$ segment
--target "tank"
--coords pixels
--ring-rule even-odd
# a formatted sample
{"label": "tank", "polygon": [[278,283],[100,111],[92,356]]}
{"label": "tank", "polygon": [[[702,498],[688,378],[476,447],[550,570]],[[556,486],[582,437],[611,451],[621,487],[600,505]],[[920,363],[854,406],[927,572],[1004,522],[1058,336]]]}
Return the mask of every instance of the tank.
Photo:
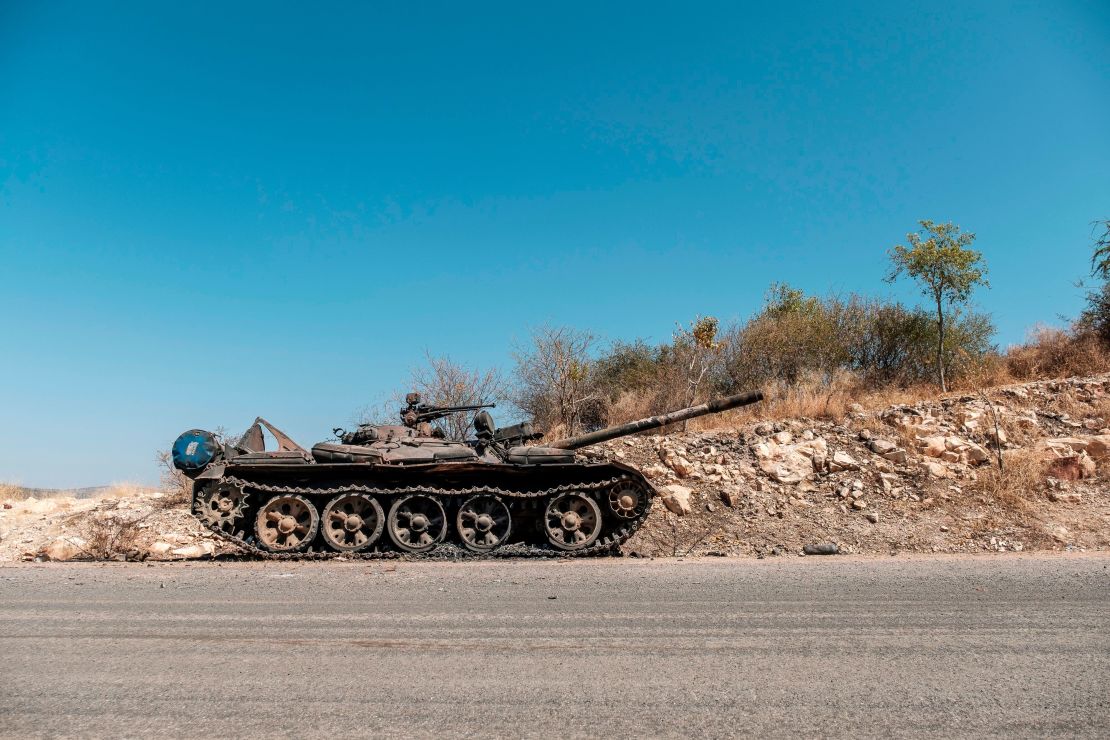
{"label": "tank", "polygon": [[[260,416],[236,443],[225,442],[212,432],[196,429],[180,434],[172,448],[173,465],[193,481],[192,514],[218,536],[260,557],[290,559],[344,556],[370,558],[429,552],[448,542],[475,554],[582,555],[613,553],[646,521],[656,490],[637,469],[618,462],[588,462],[577,458],[574,450],[616,438],[757,402],[764,397],[759,391],[725,397],[700,405],[548,443],[527,423],[498,429],[486,405],[445,407],[423,404],[418,394],[408,394],[398,425],[361,425],[353,431],[334,429],[336,439],[305,449]],[[436,420],[462,412],[475,412],[470,440],[449,439],[433,425]],[[265,429],[272,437],[277,449],[266,449]]]}

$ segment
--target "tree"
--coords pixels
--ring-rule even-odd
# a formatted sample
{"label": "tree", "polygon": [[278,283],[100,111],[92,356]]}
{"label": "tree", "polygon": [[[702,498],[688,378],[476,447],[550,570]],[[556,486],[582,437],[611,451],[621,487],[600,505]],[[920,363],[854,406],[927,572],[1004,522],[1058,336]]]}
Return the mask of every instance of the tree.
{"label": "tree", "polygon": [[566,434],[578,433],[585,407],[599,400],[591,375],[591,351],[596,339],[591,333],[563,327],[543,326],[533,332],[530,346],[519,348],[513,353],[516,361],[517,405],[531,414],[536,423],[549,430],[555,424],[561,425]]}
{"label": "tree", "polygon": [[[691,406],[695,401],[703,381],[721,350],[722,345],[717,338],[720,322],[713,316],[702,317],[698,315],[688,328],[678,324],[673,338],[673,350],[680,367],[685,385],[685,406]],[[687,429],[687,422],[683,421],[683,430]]]}
{"label": "tree", "polygon": [[1110,281],[1110,219],[1092,222],[1093,232],[1096,234],[1092,257],[1092,275]]}
{"label": "tree", "polygon": [[922,219],[920,231],[907,234],[909,246],[897,245],[888,252],[893,266],[885,280],[891,283],[904,273],[918,282],[923,294],[932,299],[936,312],[937,339],[936,344],[936,367],[941,391],[947,391],[944,356],[946,323],[953,311],[958,311],[959,304],[966,304],[976,286],[990,287],[986,277],[987,269],[981,253],[970,248],[976,236],[969,232],[961,233],[960,227],[950,222],[941,224]]}

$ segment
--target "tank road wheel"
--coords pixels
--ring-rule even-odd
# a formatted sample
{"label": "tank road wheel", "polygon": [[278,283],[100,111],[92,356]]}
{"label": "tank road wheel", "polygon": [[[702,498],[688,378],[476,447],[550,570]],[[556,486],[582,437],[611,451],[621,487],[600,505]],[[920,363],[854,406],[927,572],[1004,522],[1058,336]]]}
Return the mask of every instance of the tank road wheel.
{"label": "tank road wheel", "polygon": [[385,515],[379,503],[368,495],[360,494],[345,494],[332,499],[325,507],[322,517],[321,531],[324,540],[333,549],[343,552],[355,552],[365,549],[378,540],[384,528]]}
{"label": "tank road wheel", "polygon": [[480,552],[487,552],[506,542],[511,529],[511,521],[509,509],[503,501],[494,495],[477,495],[468,499],[460,508],[456,520],[457,528],[463,544],[468,549]]}
{"label": "tank road wheel", "polygon": [[245,507],[248,495],[239,485],[224,481],[197,493],[194,504],[194,511],[197,517],[207,524],[230,534],[234,534]]}
{"label": "tank road wheel", "polygon": [[446,515],[442,506],[436,499],[428,495],[414,494],[399,499],[391,506],[387,522],[387,528],[391,540],[402,550],[415,553],[428,551],[444,540],[447,529]]}
{"label": "tank road wheel", "polygon": [[617,516],[623,519],[633,519],[641,515],[646,508],[647,497],[641,489],[629,483],[622,483],[610,490],[608,497],[610,508]]}
{"label": "tank road wheel", "polygon": [[545,529],[550,543],[557,548],[570,551],[584,548],[592,544],[600,534],[602,523],[601,510],[597,503],[591,498],[583,494],[568,492],[558,496],[547,505],[545,516]]}
{"label": "tank road wheel", "polygon": [[256,518],[256,536],[261,547],[272,552],[294,552],[304,550],[316,536],[319,525],[319,516],[315,507],[304,497],[297,495],[280,495],[272,498],[261,508]]}

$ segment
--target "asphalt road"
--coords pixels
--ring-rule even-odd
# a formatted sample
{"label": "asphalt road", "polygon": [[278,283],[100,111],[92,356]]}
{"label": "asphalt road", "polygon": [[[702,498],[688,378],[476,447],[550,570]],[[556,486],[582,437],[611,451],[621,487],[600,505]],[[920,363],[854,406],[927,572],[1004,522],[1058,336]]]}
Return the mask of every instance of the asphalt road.
{"label": "asphalt road", "polygon": [[755,561],[633,561],[351,564],[31,565],[0,567],[0,736],[518,736],[894,736],[1047,735],[1110,736],[1110,557],[1008,557],[863,560],[796,558]]}

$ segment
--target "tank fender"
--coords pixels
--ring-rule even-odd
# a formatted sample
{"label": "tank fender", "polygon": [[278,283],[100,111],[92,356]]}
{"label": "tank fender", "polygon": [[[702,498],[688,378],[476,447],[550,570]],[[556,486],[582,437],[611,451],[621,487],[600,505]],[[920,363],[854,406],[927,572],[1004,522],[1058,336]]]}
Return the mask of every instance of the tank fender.
{"label": "tank fender", "polygon": [[226,467],[226,463],[220,463],[210,466],[194,478],[197,480],[218,479],[223,477]]}

